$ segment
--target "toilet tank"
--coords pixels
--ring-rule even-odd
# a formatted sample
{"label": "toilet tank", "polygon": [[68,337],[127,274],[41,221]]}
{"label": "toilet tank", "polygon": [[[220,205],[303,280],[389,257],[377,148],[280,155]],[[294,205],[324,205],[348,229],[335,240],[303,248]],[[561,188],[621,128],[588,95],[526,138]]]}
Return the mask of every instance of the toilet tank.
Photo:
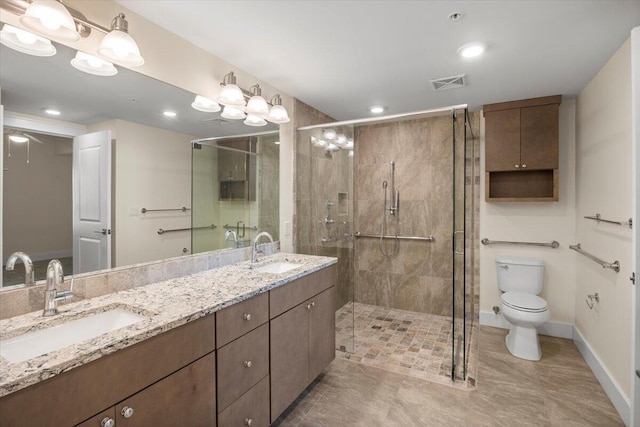
{"label": "toilet tank", "polygon": [[500,257],[496,259],[497,280],[499,289],[503,292],[514,291],[527,293],[537,295],[541,293],[543,286],[544,263],[542,259],[532,258]]}

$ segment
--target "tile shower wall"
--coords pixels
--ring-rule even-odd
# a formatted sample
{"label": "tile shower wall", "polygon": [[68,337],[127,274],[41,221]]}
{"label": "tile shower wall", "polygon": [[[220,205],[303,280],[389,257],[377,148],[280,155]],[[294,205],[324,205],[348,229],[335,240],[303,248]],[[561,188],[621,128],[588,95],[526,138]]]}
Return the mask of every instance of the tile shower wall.
{"label": "tile shower wall", "polygon": [[[380,234],[384,192],[381,183],[390,180],[389,161],[394,160],[396,165],[395,181],[396,189],[400,191],[399,234],[405,236],[435,236],[435,242],[413,241],[400,241],[396,255],[389,257],[382,256],[377,239],[357,239],[355,264],[355,301],[375,305],[405,310],[448,316],[452,315],[453,266],[452,262],[453,202],[453,156],[452,117],[446,116],[362,126],[355,129],[355,229],[364,234]],[[464,140],[463,117],[458,115],[457,138],[459,145]],[[395,230],[393,217],[388,223],[387,234],[393,234]],[[383,242],[388,252],[393,242],[388,240]]]}

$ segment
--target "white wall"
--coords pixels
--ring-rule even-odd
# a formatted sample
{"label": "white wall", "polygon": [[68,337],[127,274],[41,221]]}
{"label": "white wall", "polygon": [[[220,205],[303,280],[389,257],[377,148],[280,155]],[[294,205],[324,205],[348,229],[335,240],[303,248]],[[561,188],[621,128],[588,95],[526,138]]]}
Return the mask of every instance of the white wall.
{"label": "white wall", "polygon": [[[480,237],[495,240],[534,242],[549,242],[556,240],[561,244],[559,249],[541,247],[511,246],[502,245],[488,246],[480,245],[480,301],[481,321],[492,320],[497,324],[501,321],[493,314],[492,307],[500,304],[500,293],[497,286],[495,258],[501,256],[535,257],[544,259],[545,265],[545,283],[541,296],[548,302],[552,322],[562,322],[572,324],[574,319],[575,272],[573,267],[575,254],[567,247],[575,242],[575,100],[563,99],[559,112],[559,202],[517,202],[487,203],[483,197],[480,203]],[[485,194],[484,169],[485,142],[484,137],[484,117],[481,121],[481,187],[480,194]]]}
{"label": "white wall", "polygon": [[182,255],[182,248],[191,249],[191,232],[185,231],[157,235],[158,229],[191,228],[191,219],[190,212],[149,212],[145,214],[140,213],[141,208],[154,209],[170,209],[183,207],[191,207],[191,141],[198,138],[193,136],[151,127],[121,120],[115,120],[91,126],[90,131],[105,129],[111,129],[115,138],[115,151],[114,162],[115,184],[112,188],[115,193],[115,202],[113,230],[116,245],[114,266],[121,266]]}
{"label": "white wall", "polygon": [[[618,220],[626,219],[633,216],[632,169],[631,64],[630,45],[629,39],[614,55],[580,94],[577,101],[576,117],[577,133],[576,209],[577,239],[584,249],[609,262],[618,260],[622,266],[619,273],[603,269],[591,260],[576,254],[574,262],[576,266],[575,326],[628,400],[631,390],[631,342],[632,285],[628,279],[633,270],[632,253],[632,231],[627,228],[584,220],[583,216],[601,212],[603,217]],[[594,310],[589,310],[584,301],[587,294],[600,293],[600,302]]]}

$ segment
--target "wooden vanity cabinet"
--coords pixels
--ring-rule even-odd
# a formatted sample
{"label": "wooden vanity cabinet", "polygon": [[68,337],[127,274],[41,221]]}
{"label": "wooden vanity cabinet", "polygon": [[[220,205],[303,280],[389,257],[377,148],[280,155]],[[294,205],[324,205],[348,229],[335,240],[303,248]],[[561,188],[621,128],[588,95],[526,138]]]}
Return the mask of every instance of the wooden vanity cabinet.
{"label": "wooden vanity cabinet", "polygon": [[[271,422],[275,421],[278,417],[295,399],[329,364],[335,357],[335,304],[336,294],[335,287],[336,267],[332,266],[271,291],[271,313],[273,317],[270,322],[271,356]],[[310,292],[320,292],[300,302],[301,297],[305,297]]]}
{"label": "wooden vanity cabinet", "polygon": [[487,201],[558,201],[559,133],[559,119],[558,115],[561,96],[546,97],[487,105],[483,106],[485,121],[485,185]]}

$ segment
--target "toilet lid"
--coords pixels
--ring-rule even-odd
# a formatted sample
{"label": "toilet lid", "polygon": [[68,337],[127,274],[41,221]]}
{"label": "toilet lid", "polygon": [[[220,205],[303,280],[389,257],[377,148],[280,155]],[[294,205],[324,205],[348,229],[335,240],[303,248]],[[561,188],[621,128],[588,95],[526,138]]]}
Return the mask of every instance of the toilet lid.
{"label": "toilet lid", "polygon": [[502,294],[501,300],[505,305],[518,310],[530,312],[542,312],[547,310],[547,304],[545,300],[535,295],[519,292],[510,291]]}

